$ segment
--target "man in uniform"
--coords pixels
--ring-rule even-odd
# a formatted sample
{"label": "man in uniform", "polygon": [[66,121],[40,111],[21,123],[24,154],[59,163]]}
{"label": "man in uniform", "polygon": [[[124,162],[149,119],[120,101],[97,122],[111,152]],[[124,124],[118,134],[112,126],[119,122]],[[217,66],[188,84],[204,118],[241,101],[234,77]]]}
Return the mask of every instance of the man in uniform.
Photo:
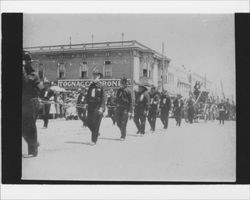
{"label": "man in uniform", "polygon": [[138,130],[137,133],[137,134],[141,135],[141,136],[145,134],[145,124],[149,108],[150,104],[150,99],[149,94],[148,94],[146,85],[139,84],[139,92],[136,93],[135,105],[134,114],[134,121]]}
{"label": "man in uniform", "polygon": [[155,130],[156,121],[158,109],[158,107],[160,99],[159,94],[156,90],[155,86],[153,86],[152,85],[151,90],[149,94],[150,98],[150,106],[148,116],[148,121],[150,125],[151,129],[152,134]]}
{"label": "man in uniform", "polygon": [[161,97],[160,104],[160,118],[164,126],[163,128],[166,129],[168,128],[169,110],[170,112],[171,106],[171,100],[166,90],[164,90]]}
{"label": "man in uniform", "polygon": [[196,81],[194,88],[194,93],[195,99],[196,101],[198,97],[201,91],[200,92],[201,86],[200,82]]}
{"label": "man in uniform", "polygon": [[175,119],[176,119],[176,126],[179,126],[180,128],[181,124],[182,114],[182,109],[184,104],[182,99],[180,98],[183,97],[179,94],[178,94],[176,99],[174,100],[173,105],[175,107],[173,107]]}
{"label": "man in uniform", "polygon": [[187,103],[187,108],[188,122],[192,124],[193,123],[194,115],[194,103],[195,103],[192,97],[192,95],[190,95],[188,100]]}
{"label": "man in uniform", "polygon": [[43,128],[47,128],[48,126],[50,111],[50,109],[51,105],[49,101],[53,99],[55,94],[54,93],[50,88],[50,82],[46,79],[44,82],[44,87],[41,92],[40,94],[40,98],[44,101],[45,101],[44,105],[43,114],[44,125]]}
{"label": "man in uniform", "polygon": [[114,92],[111,88],[110,95],[107,100],[108,114],[108,115],[112,120],[114,126],[116,122],[115,111],[116,104],[115,99],[116,101]]}
{"label": "man in uniform", "polygon": [[225,125],[224,124],[226,110],[226,107],[223,99],[221,99],[221,103],[218,104],[219,116],[219,124]]}
{"label": "man in uniform", "polygon": [[103,75],[96,69],[94,69],[93,72],[93,81],[89,87],[87,93],[86,98],[86,102],[88,106],[87,126],[90,130],[92,134],[91,139],[91,145],[95,145],[97,141],[99,133],[100,124],[105,110],[105,96],[103,88],[100,83],[100,79],[101,79]]}
{"label": "man in uniform", "polygon": [[79,96],[78,94],[77,103],[77,112],[79,117],[83,123],[83,126],[86,127],[87,125],[87,112],[85,104],[86,103],[85,101],[85,97],[87,93],[87,91],[85,87],[82,87]]}
{"label": "man in uniform", "polygon": [[116,97],[116,101],[117,105],[116,110],[116,115],[117,125],[120,129],[121,133],[121,140],[125,140],[126,136],[126,129],[128,118],[132,116],[132,93],[128,87],[127,86],[127,79],[125,78],[124,77],[121,81],[121,86],[117,92]]}
{"label": "man in uniform", "polygon": [[28,155],[24,156],[26,157],[36,157],[38,153],[38,148],[39,144],[37,140],[36,118],[39,107],[39,102],[38,100],[39,92],[42,88],[43,87],[39,80],[38,76],[35,74],[35,70],[32,68],[31,63],[32,62],[30,54],[27,52],[23,51],[23,61],[22,82],[22,135],[25,141],[27,142],[28,146]]}

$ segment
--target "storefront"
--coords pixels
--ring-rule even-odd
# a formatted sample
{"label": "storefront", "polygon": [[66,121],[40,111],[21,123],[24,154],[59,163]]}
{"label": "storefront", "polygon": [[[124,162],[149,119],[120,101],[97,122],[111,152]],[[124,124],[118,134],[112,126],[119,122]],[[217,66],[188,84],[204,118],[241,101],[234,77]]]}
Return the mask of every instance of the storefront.
{"label": "storefront", "polygon": [[[58,86],[63,88],[67,90],[76,90],[83,87],[88,88],[90,84],[91,84],[93,80],[91,79],[65,79],[61,80],[58,80]],[[120,79],[103,79],[101,80],[100,81],[101,85],[106,89],[112,89],[116,90],[117,89],[121,86]],[[131,80],[128,80],[129,86],[133,86],[131,84]]]}

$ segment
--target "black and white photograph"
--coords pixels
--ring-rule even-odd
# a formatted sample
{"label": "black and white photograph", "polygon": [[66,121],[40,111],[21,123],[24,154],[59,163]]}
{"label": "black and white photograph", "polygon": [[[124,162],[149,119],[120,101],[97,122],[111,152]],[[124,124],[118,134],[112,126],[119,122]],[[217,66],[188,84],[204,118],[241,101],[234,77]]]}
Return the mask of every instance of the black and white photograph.
{"label": "black and white photograph", "polygon": [[23,42],[22,129],[22,180],[121,181],[147,181],[229,182],[236,182],[236,96],[234,14],[228,14],[30,14],[23,14]]}
{"label": "black and white photograph", "polygon": [[1,12],[1,146],[0,177],[1,199],[243,199],[249,199],[249,74],[249,19],[249,0],[189,1],[150,1],[146,0],[124,1],[37,1],[5,0],[0,2]]}

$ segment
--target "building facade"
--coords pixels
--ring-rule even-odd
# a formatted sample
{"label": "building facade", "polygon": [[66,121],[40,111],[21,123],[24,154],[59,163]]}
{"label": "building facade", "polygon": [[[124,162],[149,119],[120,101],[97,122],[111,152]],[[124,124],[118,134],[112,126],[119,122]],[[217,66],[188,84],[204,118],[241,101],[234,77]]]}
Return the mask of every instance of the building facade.
{"label": "building facade", "polygon": [[188,71],[183,67],[178,67],[170,65],[170,59],[142,44],[134,40],[135,41],[125,41],[81,44],[67,45],[45,46],[24,48],[26,50],[31,52],[34,61],[34,66],[41,80],[46,78],[50,81],[57,82],[60,87],[64,87],[66,89],[76,89],[82,86],[87,86],[91,83],[92,71],[95,67],[104,74],[103,83],[106,88],[118,88],[120,85],[120,79],[123,77],[129,78],[131,86],[135,86],[135,83],[147,82],[153,84],[161,91],[163,86],[171,95],[181,94],[183,97],[187,98],[192,91],[196,82],[200,82],[206,90],[210,91],[212,87],[212,82],[207,80],[206,76],[202,76],[198,74]]}
{"label": "building facade", "polygon": [[[167,70],[170,60],[169,58],[163,56],[159,53],[136,41],[125,41],[121,42],[113,42],[93,43],[69,45],[45,46],[24,48],[26,50],[31,52],[33,59],[37,61],[34,66],[41,79],[47,78],[50,81],[62,82],[72,80],[87,80],[91,79],[92,71],[95,68],[102,72],[105,80],[116,80],[125,77],[131,80],[131,83],[139,83],[146,80],[157,87],[161,85],[163,80],[162,76]],[[164,59],[164,65],[162,64]]]}

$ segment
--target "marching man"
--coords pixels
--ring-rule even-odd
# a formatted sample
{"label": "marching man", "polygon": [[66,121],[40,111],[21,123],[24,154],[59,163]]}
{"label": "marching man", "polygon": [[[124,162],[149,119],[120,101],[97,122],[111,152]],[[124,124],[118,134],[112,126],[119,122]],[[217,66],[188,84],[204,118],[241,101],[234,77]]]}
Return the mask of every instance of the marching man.
{"label": "marching man", "polygon": [[100,79],[104,76],[97,69],[93,69],[93,83],[89,86],[86,97],[86,102],[88,106],[87,111],[88,109],[87,124],[87,125],[90,130],[92,134],[91,139],[91,145],[95,145],[98,139],[100,125],[103,117],[103,114],[105,110],[105,96],[103,88],[100,83]]}
{"label": "marching man", "polygon": [[38,148],[39,144],[37,136],[36,117],[38,111],[39,105],[39,101],[38,99],[39,93],[43,87],[39,79],[31,65],[32,61],[31,56],[28,52],[23,51],[23,55],[22,78],[22,135],[28,146],[28,155],[23,156],[26,157],[36,157],[38,154]]}
{"label": "marching man", "polygon": [[162,122],[164,127],[162,128],[166,129],[168,128],[169,112],[171,108],[171,100],[166,90],[163,90],[163,93],[161,97],[160,104],[160,118]]}
{"label": "marching man", "polygon": [[79,95],[77,99],[77,112],[79,117],[83,123],[83,126],[86,127],[87,125],[87,111],[85,107],[84,106],[85,102],[85,98],[87,91],[85,87],[82,87]]}
{"label": "marching man", "polygon": [[174,100],[173,105],[174,106],[173,111],[174,109],[174,114],[176,121],[176,126],[180,126],[179,127],[181,126],[182,114],[182,109],[184,105],[182,98],[181,100],[182,96],[179,94],[177,94],[177,98]]}
{"label": "marching man", "polygon": [[51,104],[48,102],[53,99],[54,99],[54,93],[50,88],[50,82],[46,79],[43,84],[44,84],[44,90],[43,88],[40,94],[40,97],[42,100],[47,102],[48,103],[44,103],[43,112],[43,117],[44,123],[43,128],[47,128],[48,127],[49,119]]}
{"label": "marching man", "polygon": [[145,125],[148,112],[150,104],[150,97],[147,91],[147,89],[146,85],[139,84],[139,91],[136,95],[135,103],[134,116],[134,121],[138,130],[137,133],[138,134],[142,136],[145,134]]}
{"label": "marching man", "polygon": [[148,122],[149,122],[151,129],[152,134],[155,130],[156,120],[157,116],[157,112],[160,99],[158,92],[156,90],[155,86],[152,86],[151,89],[149,96],[150,94],[150,106],[148,116]]}
{"label": "marching man", "polygon": [[121,134],[121,139],[122,141],[125,140],[126,136],[126,129],[128,118],[132,116],[132,93],[128,87],[127,86],[127,79],[125,78],[124,77],[121,81],[121,86],[117,92],[116,99],[117,104],[116,113],[117,126],[120,128]]}

